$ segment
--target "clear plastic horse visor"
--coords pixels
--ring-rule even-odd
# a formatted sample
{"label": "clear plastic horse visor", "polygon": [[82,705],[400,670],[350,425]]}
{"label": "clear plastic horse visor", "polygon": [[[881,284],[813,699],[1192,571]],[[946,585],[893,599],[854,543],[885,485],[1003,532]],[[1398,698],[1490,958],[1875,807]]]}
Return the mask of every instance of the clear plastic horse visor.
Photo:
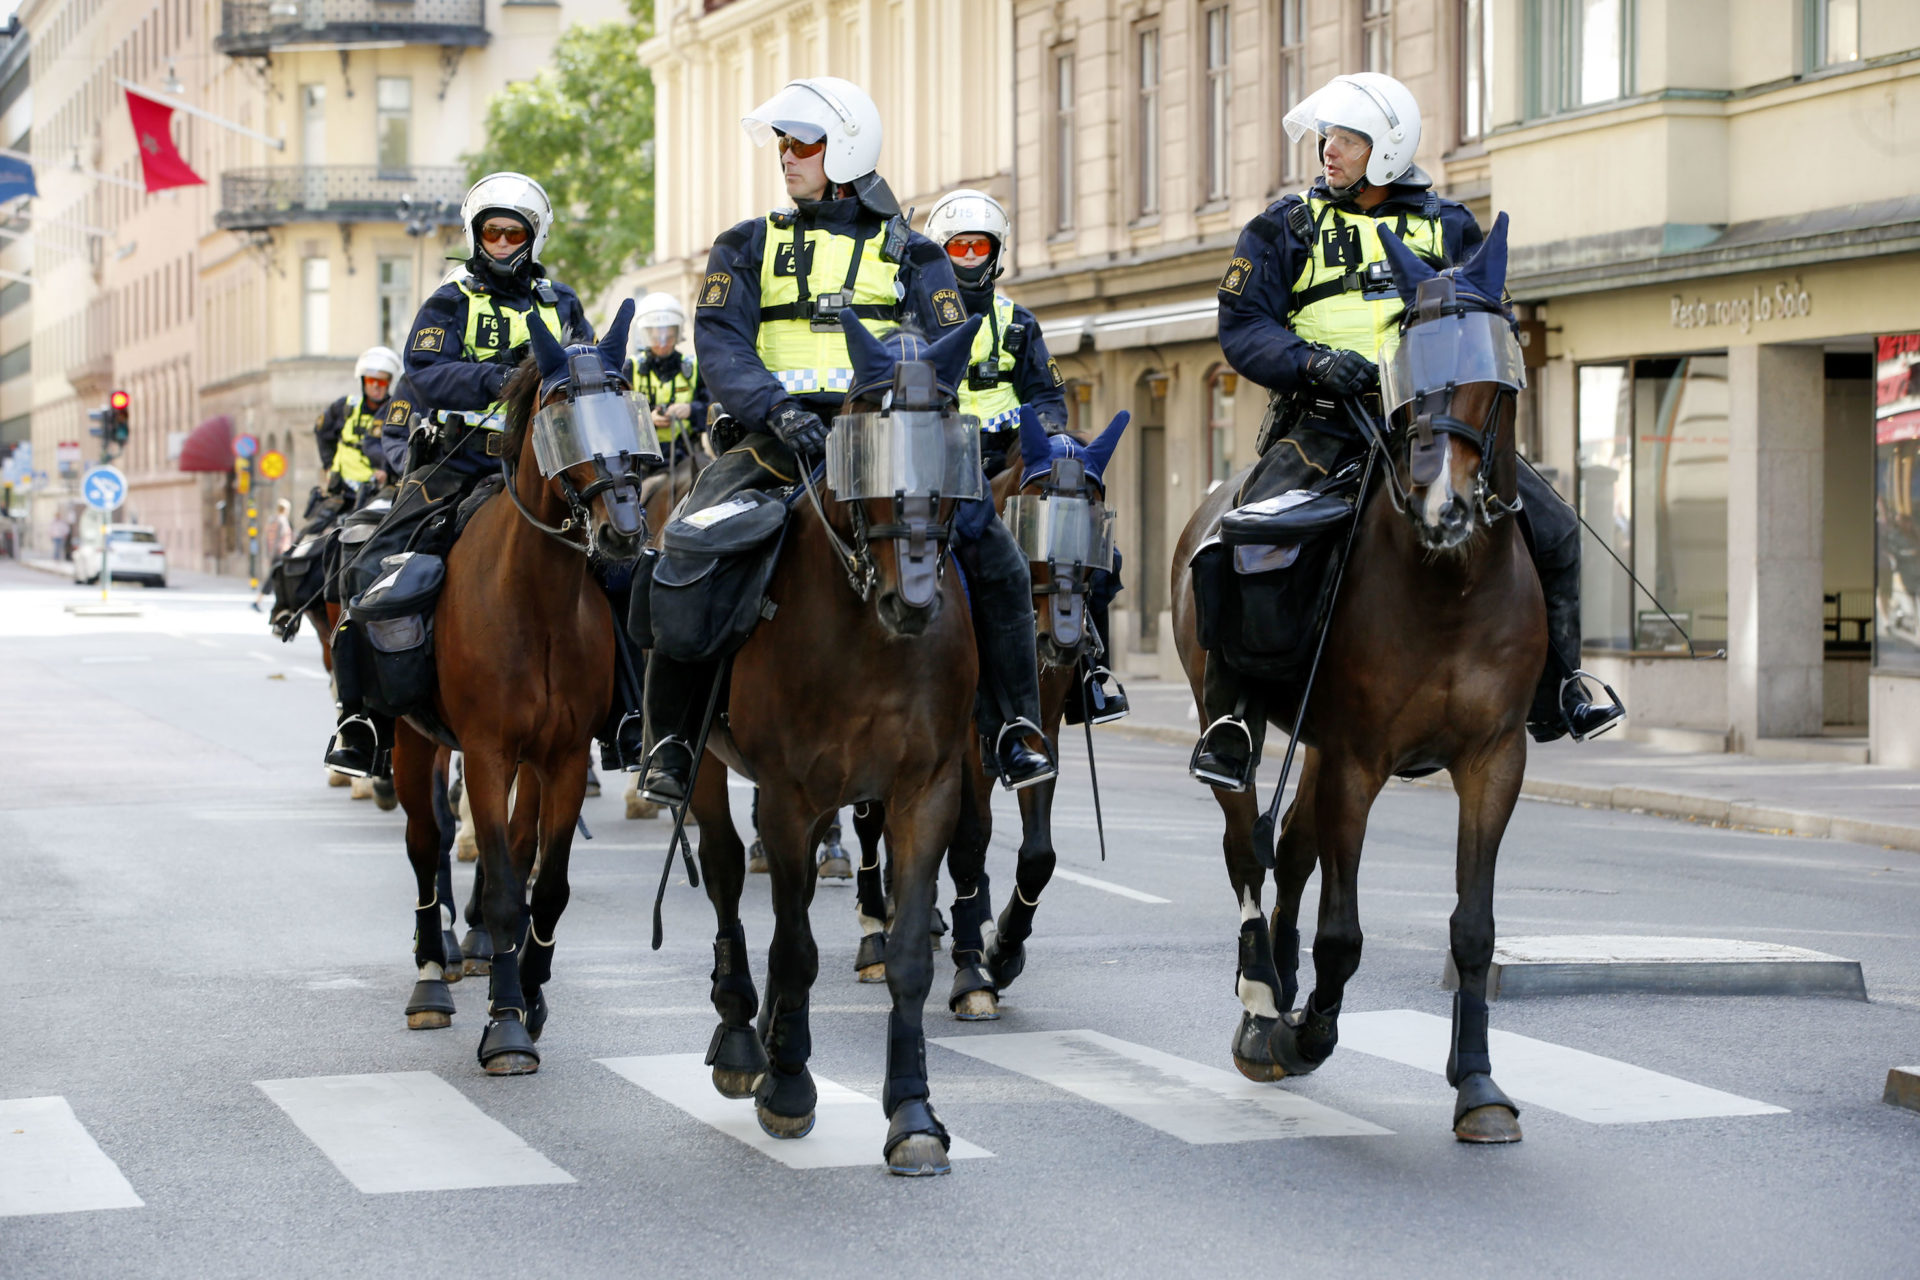
{"label": "clear plastic horse visor", "polygon": [[977,499],[985,494],[977,418],[939,411],[902,411],[890,413],[865,413],[835,417],[826,445],[827,485],[839,500],[927,496],[936,493],[942,498]]}
{"label": "clear plastic horse visor", "polygon": [[1425,394],[1453,386],[1492,382],[1516,390],[1526,387],[1522,352],[1505,317],[1491,312],[1470,312],[1412,324],[1402,333],[1392,354],[1379,353],[1384,407],[1389,413]]}
{"label": "clear plastic horse visor", "polygon": [[1087,499],[1052,495],[1019,494],[1009,497],[1003,519],[1026,558],[1033,563],[1082,564],[1094,569],[1112,569],[1114,513],[1102,503]]}
{"label": "clear plastic horse visor", "polygon": [[555,403],[535,413],[531,426],[536,461],[543,476],[551,478],[568,468],[598,459],[615,460],[625,455],[635,459],[661,460],[662,455],[646,400],[628,392],[606,391]]}

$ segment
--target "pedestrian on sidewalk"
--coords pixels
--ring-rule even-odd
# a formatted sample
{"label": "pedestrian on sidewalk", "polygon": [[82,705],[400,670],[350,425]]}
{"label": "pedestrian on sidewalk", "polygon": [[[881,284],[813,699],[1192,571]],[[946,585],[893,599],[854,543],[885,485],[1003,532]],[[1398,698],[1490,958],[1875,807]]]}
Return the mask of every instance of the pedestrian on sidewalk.
{"label": "pedestrian on sidewalk", "polygon": [[278,501],[274,517],[266,532],[265,545],[268,569],[261,579],[251,604],[253,611],[260,612],[260,599],[270,590],[272,568],[280,558],[293,547],[294,537],[290,519],[291,500],[283,498]]}
{"label": "pedestrian on sidewalk", "polygon": [[70,552],[67,546],[67,541],[72,528],[65,517],[56,515],[49,527],[50,551],[54,561],[64,561],[70,559]]}

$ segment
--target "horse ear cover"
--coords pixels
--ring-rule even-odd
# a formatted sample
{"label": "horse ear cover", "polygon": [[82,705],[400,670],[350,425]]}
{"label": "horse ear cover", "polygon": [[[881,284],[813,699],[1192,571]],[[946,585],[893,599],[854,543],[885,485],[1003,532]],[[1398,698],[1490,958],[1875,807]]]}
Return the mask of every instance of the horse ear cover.
{"label": "horse ear cover", "polygon": [[1390,269],[1396,291],[1406,307],[1414,306],[1419,283],[1435,278],[1439,273],[1409,250],[1392,230],[1383,226],[1378,232],[1381,245]]}
{"label": "horse ear cover", "polygon": [[1082,448],[1081,454],[1086,471],[1104,489],[1104,469],[1110,462],[1120,440],[1130,420],[1130,413],[1122,410],[1092,442]]}
{"label": "horse ear cover", "polygon": [[623,373],[631,323],[636,310],[634,300],[630,297],[623,301],[605,337],[597,346],[602,363],[615,374]]}
{"label": "horse ear cover", "polygon": [[923,358],[933,365],[941,385],[958,390],[964,383],[967,366],[976,335],[983,321],[983,317],[976,315],[938,339],[929,346]]}
{"label": "horse ear cover", "polygon": [[1496,303],[1502,298],[1507,270],[1508,253],[1507,249],[1508,217],[1503,211],[1496,218],[1492,228],[1472,259],[1461,268],[1458,274],[1470,290]]}
{"label": "horse ear cover", "polygon": [[1023,480],[1049,467],[1052,459],[1052,444],[1036,410],[1031,405],[1022,405],[1018,412],[1019,435],[1023,464]]}
{"label": "horse ear cover", "polygon": [[850,359],[853,369],[852,387],[866,388],[878,383],[890,383],[895,358],[848,307],[840,313],[840,322],[847,337]]}
{"label": "horse ear cover", "polygon": [[538,366],[543,387],[549,379],[564,373],[566,368],[566,353],[559,340],[547,329],[537,307],[529,310],[527,316],[531,349]]}

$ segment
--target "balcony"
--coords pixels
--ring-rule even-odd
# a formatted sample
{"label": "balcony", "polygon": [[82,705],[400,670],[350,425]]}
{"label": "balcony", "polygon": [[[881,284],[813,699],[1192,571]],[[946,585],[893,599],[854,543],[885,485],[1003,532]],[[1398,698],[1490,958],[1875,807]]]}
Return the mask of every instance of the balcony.
{"label": "balcony", "polygon": [[419,44],[452,47],[480,47],[491,39],[484,25],[484,0],[223,0],[221,33],[214,42],[217,50],[235,57],[267,56],[273,52],[306,46],[332,49],[375,44]]}
{"label": "balcony", "polygon": [[460,204],[468,186],[464,169],[452,166],[418,166],[402,173],[386,172],[374,166],[284,166],[226,171],[221,180],[221,207],[215,221],[223,230],[258,231],[290,223],[313,222],[413,222],[435,227],[458,226]]}

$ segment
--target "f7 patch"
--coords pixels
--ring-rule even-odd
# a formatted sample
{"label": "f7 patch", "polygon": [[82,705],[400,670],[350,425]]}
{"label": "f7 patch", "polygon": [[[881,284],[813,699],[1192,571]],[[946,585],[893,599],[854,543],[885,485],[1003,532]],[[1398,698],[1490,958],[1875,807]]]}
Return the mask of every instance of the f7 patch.
{"label": "f7 patch", "polygon": [[1219,285],[1219,292],[1241,296],[1251,272],[1252,263],[1244,257],[1235,257],[1231,261]]}
{"label": "f7 patch", "polygon": [[412,349],[416,351],[444,351],[446,332],[444,328],[436,327],[423,327],[415,333]]}
{"label": "f7 patch", "polygon": [[[773,271],[773,275],[792,277],[796,275],[794,241],[788,240],[777,243]],[[815,254],[816,242],[812,240],[803,240],[800,260],[807,275],[812,275]]]}
{"label": "f7 patch", "polygon": [[713,272],[706,275],[697,306],[703,308],[717,308],[724,307],[730,292],[733,277],[728,272]]}
{"label": "f7 patch", "polygon": [[946,327],[962,324],[965,317],[957,291],[949,289],[935,291],[931,298],[937,321],[941,326]]}

